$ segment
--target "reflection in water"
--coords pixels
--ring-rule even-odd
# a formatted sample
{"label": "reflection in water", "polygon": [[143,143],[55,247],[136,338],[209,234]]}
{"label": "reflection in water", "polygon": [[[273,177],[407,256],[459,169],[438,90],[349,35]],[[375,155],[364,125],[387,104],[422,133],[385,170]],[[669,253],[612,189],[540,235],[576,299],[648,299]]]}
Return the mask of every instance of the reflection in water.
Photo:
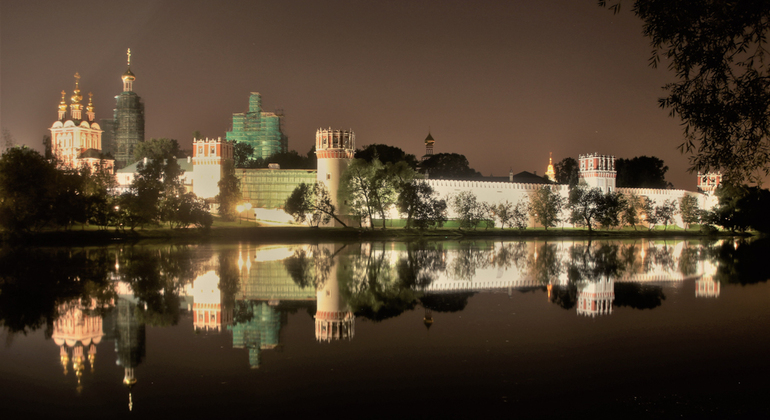
{"label": "reflection in water", "polygon": [[429,329],[439,314],[463,311],[477,293],[542,292],[547,301],[583,316],[610,316],[617,308],[654,309],[665,302],[662,284],[693,279],[696,297],[719,298],[722,283],[744,284],[768,280],[770,269],[761,261],[768,252],[768,241],[745,242],[637,241],[621,242],[587,241],[486,241],[336,244],[261,246],[246,244],[211,247],[202,246],[124,247],[75,250],[7,250],[0,252],[0,321],[12,340],[13,334],[44,328],[57,347],[64,376],[73,372],[78,392],[82,391],[84,375],[95,370],[98,345],[104,341],[114,341],[117,363],[124,370],[121,380],[129,389],[129,408],[133,407],[132,389],[138,382],[138,369],[145,357],[146,326],[169,326],[191,317],[193,331],[204,334],[232,334],[232,347],[248,350],[248,365],[255,369],[262,364],[263,351],[281,349],[281,332],[291,313],[304,308],[314,319],[314,337],[320,342],[355,339],[357,317],[379,322],[422,307],[422,323]]}

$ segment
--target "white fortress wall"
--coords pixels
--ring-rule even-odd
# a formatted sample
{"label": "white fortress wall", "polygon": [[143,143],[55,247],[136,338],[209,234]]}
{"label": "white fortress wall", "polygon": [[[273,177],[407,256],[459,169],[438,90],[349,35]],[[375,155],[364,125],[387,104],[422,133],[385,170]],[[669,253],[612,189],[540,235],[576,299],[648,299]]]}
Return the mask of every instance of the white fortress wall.
{"label": "white fortress wall", "polygon": [[[475,181],[434,179],[425,180],[433,189],[438,195],[440,199],[447,200],[448,205],[451,197],[463,191],[470,191],[474,193],[478,201],[496,205],[496,204],[507,201],[515,205],[517,203],[522,200],[529,202],[531,193],[532,194],[547,184],[537,184],[502,182]],[[569,192],[567,185],[554,184],[549,186],[553,189],[559,192],[562,197],[567,201]],[[448,207],[448,215],[449,219],[458,217],[450,204]]]}

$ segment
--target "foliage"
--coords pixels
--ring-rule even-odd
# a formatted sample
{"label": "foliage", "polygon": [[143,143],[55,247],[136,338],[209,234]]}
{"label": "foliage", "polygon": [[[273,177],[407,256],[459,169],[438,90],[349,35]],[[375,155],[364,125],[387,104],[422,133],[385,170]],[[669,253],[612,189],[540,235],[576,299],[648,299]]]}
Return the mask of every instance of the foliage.
{"label": "foliage", "polygon": [[511,226],[513,222],[515,206],[511,203],[506,200],[505,202],[501,202],[494,206],[494,212],[496,216],[500,221],[501,229],[505,229],[506,225]]}
{"label": "foliage", "polygon": [[554,191],[548,186],[544,186],[531,195],[530,202],[530,212],[534,217],[536,222],[541,224],[546,230],[550,227],[554,227],[561,221],[560,216],[561,211],[564,205],[564,199],[558,192]]}
{"label": "foliage", "polygon": [[642,212],[645,216],[645,220],[648,224],[648,230],[652,230],[659,222],[659,215],[656,211],[656,201],[647,197],[642,205]]}
{"label": "foliage", "polygon": [[222,169],[223,174],[222,178],[218,181],[219,193],[216,197],[219,207],[218,211],[221,217],[226,221],[233,221],[237,216],[236,208],[238,204],[242,199],[242,195],[240,185],[240,181],[235,175],[234,163],[229,160],[225,160]]}
{"label": "foliage", "polygon": [[462,179],[479,177],[482,175],[470,167],[467,158],[463,155],[452,153],[440,153],[434,155],[420,163],[420,173],[427,175],[428,178],[435,179]]}
{"label": "foliage", "polygon": [[413,180],[402,184],[398,195],[397,206],[399,210],[402,214],[406,214],[406,228],[412,228],[425,229],[429,227],[443,226],[447,219],[446,213],[447,207],[446,201],[437,199],[437,195],[429,184],[418,180]]}
{"label": "foliage", "polygon": [[579,166],[577,161],[574,158],[568,157],[563,159],[554,166],[555,175],[557,183],[567,184],[571,186],[574,186],[578,184],[579,176]]}
{"label": "foliage", "polygon": [[339,219],[336,213],[336,209],[324,184],[317,181],[314,185],[303,183],[297,186],[285,203],[284,210],[293,217],[296,222],[301,223],[307,222],[309,226],[317,227],[321,224],[328,224],[332,217],[345,227],[347,225]]}
{"label": "foliage", "polygon": [[234,155],[233,156],[234,164],[236,168],[245,168],[249,167],[249,163],[252,158],[254,152],[254,148],[250,144],[243,142],[239,142],[235,141],[233,151]]}
{"label": "foliage", "polygon": [[[659,100],[660,106],[669,109],[672,116],[678,117],[683,121],[685,141],[680,145],[681,152],[691,154],[690,163],[693,169],[703,172],[720,169],[728,180],[739,182],[745,180],[756,181],[770,172],[770,69],[767,60],[767,35],[770,30],[770,2],[763,0],[707,1],[697,0],[633,0],[631,9],[643,22],[643,33],[649,39],[653,49],[650,64],[656,68],[662,58],[667,61],[669,70],[675,73],[677,80],[664,86],[669,95]],[[620,0],[599,0],[599,5],[619,12]]]}
{"label": "foliage", "polygon": [[300,155],[298,152],[293,150],[285,152],[279,152],[264,158],[249,159],[244,157],[248,151],[245,146],[239,146],[245,150],[241,151],[239,156],[236,156],[236,167],[243,168],[267,168],[271,164],[277,164],[282,169],[315,169],[317,165],[317,161],[313,149],[305,156]]}
{"label": "foliage", "polygon": [[384,230],[386,219],[386,212],[397,203],[401,188],[415,178],[415,172],[404,162],[382,164],[378,159],[368,162],[364,159],[354,159],[341,177],[340,200],[346,202],[352,213],[362,220],[367,220],[371,223],[376,213],[382,221]]}
{"label": "foliage", "polygon": [[55,204],[60,195],[57,186],[61,178],[54,163],[48,161],[38,152],[25,147],[15,147],[5,151],[0,159],[0,226],[9,234],[14,235],[36,230],[52,221],[56,212]]}
{"label": "foliage", "polygon": [[571,211],[570,216],[570,220],[573,224],[586,226],[591,233],[599,215],[602,198],[602,191],[598,188],[591,188],[585,185],[581,185],[570,189],[568,203],[568,207]]}
{"label": "foliage", "polygon": [[154,224],[166,222],[173,227],[186,227],[192,219],[197,226],[209,225],[209,216],[205,216],[202,212],[207,212],[207,206],[195,202],[195,199],[186,193],[181,177],[184,172],[177,161],[176,156],[179,152],[177,140],[161,139],[154,139],[142,143],[135,151],[136,155],[148,158],[146,163],[140,162],[137,167],[138,172],[131,186],[133,192],[129,194],[137,197],[120,197],[126,205],[124,222],[128,223],[132,229],[137,225]]}
{"label": "foliage", "polygon": [[182,158],[182,152],[176,139],[160,138],[137,143],[134,148],[134,162],[138,161],[146,157],[149,159],[165,159],[169,158],[174,159],[178,157]]}
{"label": "foliage", "polygon": [[669,170],[664,161],[656,157],[640,156],[629,159],[616,159],[615,166],[617,173],[616,183],[617,187],[636,188],[652,188],[661,189],[670,188],[672,185],[665,180],[665,173]]}
{"label": "foliage", "polygon": [[601,196],[597,221],[601,226],[607,229],[619,226],[621,223],[621,216],[627,205],[625,198],[622,193],[609,191]]}
{"label": "foliage", "polygon": [[389,163],[394,164],[401,162],[406,162],[408,166],[414,170],[417,168],[417,160],[415,156],[411,154],[408,154],[398,147],[381,144],[372,144],[363,149],[356,150],[355,154],[355,158],[359,158],[371,162],[376,159],[385,164]]}
{"label": "foliage", "polygon": [[679,199],[679,207],[681,215],[685,230],[693,223],[698,223],[700,219],[700,214],[699,210],[698,201],[696,197],[691,195],[685,195]]}
{"label": "foliage", "polygon": [[485,225],[485,229],[489,229],[490,226],[494,228],[495,224],[495,217],[496,205],[489,204],[488,202],[480,202],[480,210],[483,221]]}
{"label": "foliage", "polygon": [[626,204],[623,211],[622,217],[622,221],[624,224],[632,226],[636,231],[636,224],[639,223],[640,212],[643,210],[641,201],[640,197],[633,193],[629,193],[625,198]]}
{"label": "foliage", "polygon": [[763,232],[770,232],[770,221],[767,216],[770,212],[770,191],[756,187],[741,186],[730,183],[722,183],[716,192],[719,202],[718,206],[714,209],[712,222],[726,229],[743,232],[750,228]]}
{"label": "foliage", "polygon": [[477,200],[477,198],[473,192],[469,191],[463,191],[451,197],[450,198],[450,205],[457,215],[458,221],[461,228],[473,228],[474,231],[483,218],[482,205]]}
{"label": "foliage", "polygon": [[677,205],[677,201],[673,199],[669,200],[664,200],[663,204],[655,207],[655,212],[656,218],[658,222],[664,224],[664,230],[666,230],[668,225],[674,222],[674,217],[678,212]]}

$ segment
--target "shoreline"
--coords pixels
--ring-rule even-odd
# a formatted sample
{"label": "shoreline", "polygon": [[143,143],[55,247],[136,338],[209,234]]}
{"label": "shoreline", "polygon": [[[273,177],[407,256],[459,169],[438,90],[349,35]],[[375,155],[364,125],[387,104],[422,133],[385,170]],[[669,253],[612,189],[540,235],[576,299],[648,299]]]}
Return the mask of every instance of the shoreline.
{"label": "shoreline", "polygon": [[583,238],[588,239],[698,238],[703,239],[741,236],[746,237],[757,236],[752,233],[734,233],[727,231],[710,232],[697,230],[625,230],[595,230],[589,233],[587,229],[562,228],[540,229],[480,229],[476,230],[442,229],[418,231],[399,228],[382,229],[346,228],[316,228],[292,226],[222,226],[209,229],[179,229],[161,228],[139,229],[134,231],[96,230],[78,230],[37,232],[12,241],[2,240],[2,246],[41,246],[102,245],[143,242],[194,243],[242,241],[257,242],[319,242],[336,241],[351,242],[374,241],[386,241],[492,239]]}

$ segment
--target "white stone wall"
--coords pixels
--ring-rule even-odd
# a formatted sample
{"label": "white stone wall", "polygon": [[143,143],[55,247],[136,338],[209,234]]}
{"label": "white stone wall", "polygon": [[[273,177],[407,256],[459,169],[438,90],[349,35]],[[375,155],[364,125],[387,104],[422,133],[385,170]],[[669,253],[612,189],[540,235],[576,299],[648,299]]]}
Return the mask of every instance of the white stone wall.
{"label": "white stone wall", "polygon": [[[442,180],[436,179],[425,180],[438,194],[440,199],[444,199],[448,202],[451,197],[463,191],[472,191],[476,196],[478,201],[493,204],[507,201],[513,204],[517,203],[521,200],[530,200],[530,195],[547,184],[534,184],[499,182]],[[700,208],[707,209],[713,208],[716,203],[715,197],[700,193],[681,190],[657,189],[627,188],[617,188],[617,191],[627,195],[631,193],[654,200],[658,206],[666,200],[675,200],[679,207],[679,200],[685,195],[695,196],[698,200]],[[566,202],[569,196],[569,190],[567,185],[551,185],[550,187],[559,192]],[[677,226],[683,227],[681,215],[677,214],[674,221]],[[449,205],[448,212],[448,217],[452,219],[458,216]],[[561,218],[566,219],[567,211],[564,207]],[[530,228],[535,224],[530,216]]]}

